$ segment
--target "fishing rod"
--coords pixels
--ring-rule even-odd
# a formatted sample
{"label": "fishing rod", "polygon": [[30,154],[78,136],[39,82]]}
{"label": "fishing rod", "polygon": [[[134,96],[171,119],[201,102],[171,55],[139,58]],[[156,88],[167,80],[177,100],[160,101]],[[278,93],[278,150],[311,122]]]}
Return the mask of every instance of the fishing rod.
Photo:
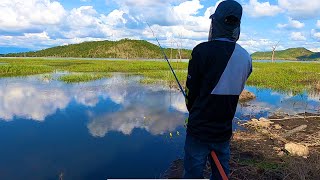
{"label": "fishing rod", "polygon": [[[161,45],[153,30],[147,21],[146,23],[151,31],[158,44],[159,48],[160,48],[165,60],[166,60],[170,68],[181,91],[185,98],[186,98],[186,94],[181,85],[176,75],[174,70],[169,61],[166,54],[165,54],[164,50]],[[222,179],[224,180],[228,180],[228,178],[217,156],[215,152],[216,151],[211,151],[211,153],[210,153],[213,160],[220,174]]]}
{"label": "fishing rod", "polygon": [[164,57],[164,58],[167,62],[169,66],[171,71],[173,74],[178,85],[180,89],[180,90],[185,98],[186,98],[186,94],[182,87],[181,83],[179,82],[178,77],[177,77],[175,72],[172,66],[171,65],[170,61],[168,60],[167,56],[158,39],[155,35],[154,31],[153,30],[147,21],[146,23],[151,31],[158,44],[159,47]]}

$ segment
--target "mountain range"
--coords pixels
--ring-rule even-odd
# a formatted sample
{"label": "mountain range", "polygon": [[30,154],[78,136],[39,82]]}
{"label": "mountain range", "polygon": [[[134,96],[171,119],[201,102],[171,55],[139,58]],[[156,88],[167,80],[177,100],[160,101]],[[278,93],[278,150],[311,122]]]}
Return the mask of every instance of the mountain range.
{"label": "mountain range", "polygon": [[[163,58],[160,48],[156,45],[144,40],[137,40],[124,39],[117,41],[99,41],[85,42],[78,44],[74,44],[54,47],[38,51],[31,51],[23,53],[12,53],[4,55],[7,57],[61,57],[86,58],[109,58],[132,59],[154,59],[154,58],[158,59]],[[173,49],[169,48],[164,48],[165,53],[167,54],[168,58],[179,59],[181,54],[181,59],[186,59],[190,58],[191,50],[177,48]]]}
{"label": "mountain range", "polygon": [[[109,58],[132,59],[162,59],[163,57],[162,53],[159,47],[156,45],[144,40],[139,40],[124,39],[117,41],[99,41],[85,42],[77,44],[73,44],[61,46],[54,47],[38,51],[34,51],[15,53],[4,54],[1,56],[10,57],[55,57],[62,58],[66,57],[81,58]],[[275,59],[280,60],[312,61],[320,60],[320,52],[313,52],[305,48],[299,47],[301,48],[290,48],[285,50],[275,51]],[[183,59],[189,59],[192,51],[187,49],[181,49],[179,47],[175,48],[163,48],[169,59],[179,59],[180,57]],[[251,55],[253,60],[270,60],[272,56],[271,50],[266,52],[256,52]]]}
{"label": "mountain range", "polygon": [[[275,51],[275,59],[278,60],[287,60],[306,61],[313,61],[320,60],[320,53],[318,52],[313,52],[305,48],[299,47],[301,48],[290,48],[285,50]],[[269,52],[256,52],[251,55],[253,60],[271,60],[272,58],[272,51],[267,51]]]}

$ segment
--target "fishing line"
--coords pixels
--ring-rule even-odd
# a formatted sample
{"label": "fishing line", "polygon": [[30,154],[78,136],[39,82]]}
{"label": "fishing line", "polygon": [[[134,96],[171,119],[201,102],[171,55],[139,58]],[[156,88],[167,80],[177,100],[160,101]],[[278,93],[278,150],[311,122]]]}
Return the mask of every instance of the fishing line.
{"label": "fishing line", "polygon": [[185,98],[186,98],[186,96],[185,92],[182,87],[181,83],[180,83],[176,74],[170,62],[167,57],[166,53],[165,53],[163,48],[160,43],[153,30],[147,21],[145,21],[145,22],[148,26],[152,33],[154,38],[155,38],[162,53],[164,57],[164,58],[167,62],[170,68],[171,72],[172,72],[177,83],[180,89],[180,90]]}

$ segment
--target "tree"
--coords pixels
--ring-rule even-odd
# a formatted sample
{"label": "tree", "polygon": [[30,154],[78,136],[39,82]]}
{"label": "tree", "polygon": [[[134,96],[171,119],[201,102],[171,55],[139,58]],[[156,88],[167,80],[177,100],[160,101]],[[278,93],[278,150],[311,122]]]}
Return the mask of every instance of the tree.
{"label": "tree", "polygon": [[279,40],[277,43],[277,44],[272,47],[272,62],[276,61],[274,60],[276,48],[277,48],[280,42]]}

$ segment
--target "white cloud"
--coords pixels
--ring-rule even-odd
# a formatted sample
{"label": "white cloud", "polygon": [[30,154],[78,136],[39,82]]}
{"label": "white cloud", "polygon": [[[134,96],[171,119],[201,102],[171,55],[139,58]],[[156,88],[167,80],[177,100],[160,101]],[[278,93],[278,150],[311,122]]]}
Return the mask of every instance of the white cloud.
{"label": "white cloud", "polygon": [[286,28],[290,29],[291,28],[300,29],[304,27],[305,25],[305,24],[297,20],[295,20],[290,17],[289,16],[288,23],[289,24],[278,24],[277,27],[282,28]]}
{"label": "white cloud", "polygon": [[[128,0],[117,2],[121,5],[120,9],[116,9],[107,14],[100,14],[91,6],[82,6],[71,10],[65,13],[65,17],[57,24],[49,28],[48,26],[40,28],[39,32],[25,33],[17,35],[12,35],[0,36],[5,41],[0,41],[0,44],[7,46],[27,47],[38,50],[39,49],[62,44],[79,43],[88,40],[98,40],[109,39],[116,40],[124,38],[143,39],[153,39],[152,35],[146,37],[146,33],[151,35],[150,31],[146,26],[144,21],[146,17],[149,22],[155,30],[157,36],[164,36],[170,32],[174,32],[172,37],[176,39],[179,38],[179,42],[187,43],[181,47],[191,48],[201,41],[198,39],[206,39],[208,32],[210,21],[208,17],[198,16],[198,11],[203,8],[199,0],[195,0],[184,2],[179,4],[179,1],[171,1],[171,5],[169,1],[136,1]],[[168,17],[159,16],[159,11],[163,16],[165,10],[169,12]],[[168,43],[167,37],[160,38],[161,43]],[[16,42],[11,40],[16,38]],[[209,12],[210,6],[206,12]],[[38,35],[36,36],[29,37],[32,35]],[[192,44],[188,43],[192,40]],[[36,40],[31,42],[31,39]],[[159,24],[165,25],[160,26]]]}
{"label": "white cloud", "polygon": [[[246,49],[249,53],[253,53],[259,51],[270,51],[275,44],[277,44],[278,41],[270,40],[272,39],[258,38],[250,38],[246,37],[244,38],[240,37],[240,40],[237,42]],[[276,49],[280,50],[285,48],[280,44],[278,48]]]}
{"label": "white cloud", "polygon": [[[24,6],[16,6],[8,0],[4,0],[5,3],[0,6],[0,22],[0,45],[5,46],[25,47],[34,50],[65,44],[79,43],[85,41],[93,41],[109,39],[114,40],[118,40],[123,38],[142,39],[146,39],[154,43],[150,29],[145,24],[146,19],[150,23],[160,41],[163,46],[172,46],[172,38],[180,43],[183,48],[192,48],[201,42],[206,41],[210,24],[209,16],[213,13],[221,0],[209,6],[201,0],[170,0],[166,1],[160,0],[148,1],[150,0],[107,0],[108,5],[113,1],[112,4],[117,4],[118,8],[112,10],[107,14],[100,13],[92,6],[72,7],[74,8],[66,12],[58,0],[31,0],[21,1]],[[244,4],[244,13],[254,17],[272,16],[284,12],[293,13],[291,6],[296,5],[298,1],[282,1],[281,7],[267,1],[251,0]],[[287,23],[281,24],[277,27],[289,29],[300,29],[306,25],[293,14],[289,19]],[[264,36],[252,38],[249,42],[253,44],[262,44],[262,49],[257,46],[247,46],[250,52],[267,48],[268,47],[262,39],[272,38]],[[34,12],[43,12],[44,16],[32,16],[34,7],[38,7]],[[316,38],[318,33],[314,33],[312,37]],[[243,32],[249,32],[243,27]],[[24,7],[31,7],[25,11]],[[276,38],[275,33],[270,36]],[[21,0],[13,0],[13,2],[17,2]],[[241,43],[248,44],[242,40]],[[44,3],[46,8],[42,8]],[[21,17],[18,21],[16,17]]]}
{"label": "white cloud", "polygon": [[320,13],[319,8],[320,10],[320,1],[318,0],[310,0],[306,1],[298,0],[278,0],[278,3],[280,7],[286,10],[291,17],[298,19],[303,19],[319,17]]}
{"label": "white cloud", "polygon": [[144,22],[147,21],[151,24],[168,25],[173,25],[177,24],[177,18],[173,13],[171,4],[173,0],[164,1],[160,0],[156,0],[152,1],[148,0],[123,0],[121,1],[114,1],[120,6],[120,10],[125,12],[126,13],[128,17],[127,18],[128,23],[132,26],[136,25],[144,25]]}
{"label": "white cloud", "polygon": [[174,14],[178,16],[180,20],[187,20],[185,19],[193,15],[197,15],[198,14],[198,10],[202,9],[204,6],[200,4],[200,1],[198,0],[194,0],[190,1],[187,1],[182,3],[178,6],[173,7]]}
{"label": "white cloud", "polygon": [[292,32],[290,36],[290,39],[296,41],[305,41],[306,39],[306,37],[300,32]]}
{"label": "white cloud", "polygon": [[9,32],[22,30],[23,29],[30,29],[36,31],[43,26],[48,25],[55,25],[59,24],[64,17],[66,12],[62,5],[58,1],[42,0],[23,0],[25,1],[17,0],[2,0],[0,8],[0,30],[9,31]]}
{"label": "white cloud", "polygon": [[126,12],[119,10],[113,10],[112,12],[107,15],[107,16],[102,14],[101,16],[102,21],[109,25],[114,26],[118,26],[120,24],[124,24],[128,21],[123,17],[125,13]]}
{"label": "white cloud", "polygon": [[43,32],[41,33],[24,33],[24,37],[29,38],[27,39],[32,39],[45,40],[49,40],[50,38],[47,33],[48,32]]}
{"label": "white cloud", "polygon": [[256,0],[250,0],[249,3],[250,4],[246,4],[242,7],[244,8],[244,12],[251,16],[252,17],[257,17],[270,16],[274,16],[282,12],[283,10],[279,7],[276,5],[271,5],[270,2],[261,2],[261,3]]}
{"label": "white cloud", "polygon": [[91,6],[81,6],[81,7],[74,9],[72,9],[67,18],[66,19],[66,20],[70,26],[71,27],[75,29],[81,28],[84,27],[93,26],[100,22],[99,21],[96,17],[98,14],[96,10]]}
{"label": "white cloud", "polygon": [[[29,33],[29,32],[22,33],[18,34],[13,34],[2,36],[0,34],[0,45],[5,46],[9,46],[24,47],[36,50],[53,46],[65,44],[79,43],[85,41],[89,41],[104,40],[109,37],[109,40],[111,36],[115,39],[119,39],[125,37],[133,37],[133,33],[130,32],[130,30],[124,31],[116,25],[125,23],[123,18],[121,16],[122,12],[115,10],[106,16],[98,13],[92,6],[81,6],[81,7],[72,9],[70,12],[67,12],[65,18],[61,20],[59,24],[53,26],[40,28],[43,31]],[[31,26],[27,26],[24,28],[31,28]],[[19,29],[19,31],[26,31],[23,29]],[[6,31],[10,31],[7,28]]]}
{"label": "white cloud", "polygon": [[200,37],[204,39],[207,35],[209,29],[210,23],[209,17],[212,9],[212,7],[207,8],[205,15],[199,15],[199,10],[203,9],[204,6],[200,3],[200,0],[182,1],[144,1],[146,0],[139,1],[126,0],[117,2],[120,6],[120,11],[124,12],[123,16],[126,22],[126,27],[129,28],[144,29],[140,35],[143,39],[147,34],[148,38],[153,38],[152,35],[148,27],[146,27],[146,21],[150,24],[155,31],[158,36],[163,36],[160,39],[166,38],[166,34],[173,32],[173,37],[188,38],[192,35],[195,35],[195,37],[190,39],[196,39]]}
{"label": "white cloud", "polygon": [[104,38],[111,35],[112,31],[112,25],[110,24],[106,24],[103,20],[104,16],[100,15],[92,6],[80,6],[82,7],[72,9],[66,18],[61,27],[57,29],[61,35],[60,34],[60,38],[65,38],[69,39],[80,38],[90,37],[97,38]]}
{"label": "white cloud", "polygon": [[291,18],[289,18],[289,23],[292,27],[297,28],[299,29],[304,27],[305,26],[304,23],[302,23],[296,20],[294,20]]}
{"label": "white cloud", "polygon": [[309,48],[310,51],[315,52],[320,52],[320,48]]}
{"label": "white cloud", "polygon": [[316,25],[319,29],[320,27],[320,20],[317,20],[317,23]]}
{"label": "white cloud", "polygon": [[311,32],[312,37],[319,41],[320,41],[320,32],[314,29],[312,29]]}
{"label": "white cloud", "polygon": [[105,40],[102,38],[95,38],[87,37],[77,38],[77,37],[70,39],[64,39],[58,38],[60,39],[51,39],[46,32],[42,32],[40,33],[24,33],[23,35],[13,36],[0,36],[0,46],[9,46],[22,47],[30,49],[37,50],[54,46],[71,44],[80,43],[84,41],[98,41]]}

